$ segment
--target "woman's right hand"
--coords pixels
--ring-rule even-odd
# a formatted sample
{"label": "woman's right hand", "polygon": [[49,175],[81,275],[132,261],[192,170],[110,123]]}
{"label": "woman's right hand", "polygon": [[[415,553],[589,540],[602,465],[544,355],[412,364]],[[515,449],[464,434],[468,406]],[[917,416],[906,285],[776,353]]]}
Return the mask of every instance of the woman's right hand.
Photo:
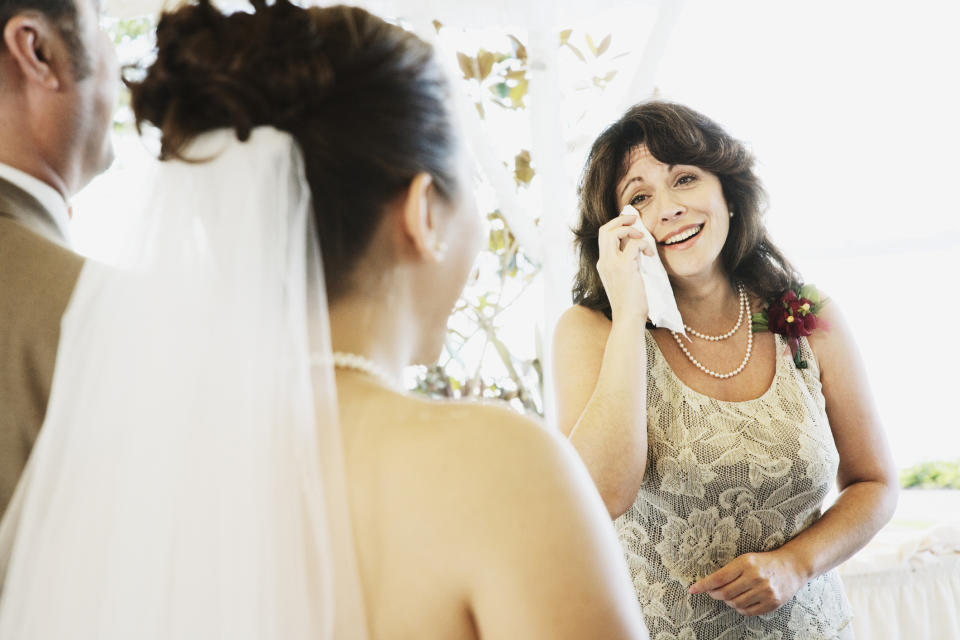
{"label": "woman's right hand", "polygon": [[641,232],[632,226],[638,219],[638,214],[626,214],[617,217],[600,227],[598,238],[600,256],[597,265],[598,272],[611,306],[611,314],[614,320],[620,317],[633,316],[645,322],[648,316],[648,306],[644,284],[639,267],[640,252],[650,256],[655,256],[656,248],[644,236]]}

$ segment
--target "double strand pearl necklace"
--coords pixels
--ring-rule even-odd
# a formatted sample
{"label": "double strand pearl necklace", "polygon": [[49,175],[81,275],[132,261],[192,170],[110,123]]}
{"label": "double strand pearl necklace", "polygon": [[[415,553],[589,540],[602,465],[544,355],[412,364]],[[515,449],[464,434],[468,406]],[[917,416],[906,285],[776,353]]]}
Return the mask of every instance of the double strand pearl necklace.
{"label": "double strand pearl necklace", "polygon": [[685,330],[698,338],[709,341],[721,341],[729,338],[737,332],[741,325],[745,314],[745,310],[749,308],[749,302],[744,287],[738,284],[739,306],[739,311],[738,318],[734,327],[723,335],[717,336],[712,336],[701,333],[684,323]]}
{"label": "double strand pearl necklace", "polygon": [[396,391],[400,389],[400,385],[396,381],[387,371],[368,358],[358,354],[342,352],[333,352],[332,357],[333,367],[344,370],[353,370],[367,375],[374,379],[388,389]]}
{"label": "double strand pearl necklace", "polygon": [[[753,336],[752,330],[748,326],[748,336],[745,356],[737,368],[727,373],[718,373],[708,368],[701,363],[691,354],[686,346],[681,340],[679,334],[674,331],[670,332],[679,347],[692,364],[704,373],[720,379],[727,379],[737,375],[745,368],[750,358],[752,350]],[[743,317],[749,310],[749,301],[742,285],[738,286],[740,314],[736,327],[723,336],[704,336],[684,325],[686,329],[698,337],[708,340],[717,341],[730,337],[741,326]]]}

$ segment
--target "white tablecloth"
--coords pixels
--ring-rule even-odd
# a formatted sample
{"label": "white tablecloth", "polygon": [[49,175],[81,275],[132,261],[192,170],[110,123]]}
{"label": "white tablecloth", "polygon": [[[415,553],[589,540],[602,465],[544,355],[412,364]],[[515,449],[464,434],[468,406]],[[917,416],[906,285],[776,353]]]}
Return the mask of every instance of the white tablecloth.
{"label": "white tablecloth", "polygon": [[854,629],[857,640],[960,640],[960,525],[942,525],[925,532],[909,534],[880,535],[863,550],[839,568],[854,613]]}

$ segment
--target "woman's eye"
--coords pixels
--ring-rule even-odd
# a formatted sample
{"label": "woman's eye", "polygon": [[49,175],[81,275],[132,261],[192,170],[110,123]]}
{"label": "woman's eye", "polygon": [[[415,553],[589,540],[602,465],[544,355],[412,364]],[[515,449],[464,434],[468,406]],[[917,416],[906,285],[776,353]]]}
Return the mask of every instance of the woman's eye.
{"label": "woman's eye", "polygon": [[678,178],[676,184],[681,185],[690,183],[696,180],[696,176],[689,174],[684,174]]}
{"label": "woman's eye", "polygon": [[647,200],[648,196],[645,194],[638,194],[630,200],[630,204],[634,206],[638,206]]}

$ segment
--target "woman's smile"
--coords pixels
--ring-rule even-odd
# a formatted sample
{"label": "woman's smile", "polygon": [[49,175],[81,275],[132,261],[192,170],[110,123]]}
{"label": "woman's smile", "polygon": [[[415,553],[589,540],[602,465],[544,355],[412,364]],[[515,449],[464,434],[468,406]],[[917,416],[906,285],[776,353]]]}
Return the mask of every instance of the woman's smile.
{"label": "woman's smile", "polygon": [[698,240],[706,223],[687,225],[680,229],[667,235],[667,236],[657,244],[665,250],[669,250],[674,251],[687,249],[693,246]]}

